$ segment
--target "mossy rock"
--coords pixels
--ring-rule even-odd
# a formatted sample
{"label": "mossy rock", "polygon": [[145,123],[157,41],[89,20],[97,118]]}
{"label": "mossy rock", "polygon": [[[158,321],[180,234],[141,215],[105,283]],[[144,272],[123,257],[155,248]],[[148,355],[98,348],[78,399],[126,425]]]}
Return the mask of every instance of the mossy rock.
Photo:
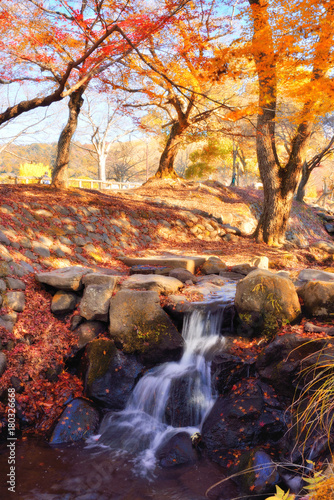
{"label": "mossy rock", "polygon": [[87,346],[86,351],[86,355],[89,361],[89,366],[87,374],[87,383],[92,384],[94,380],[103,377],[108,370],[111,361],[117,353],[117,349],[115,345],[112,341],[105,339],[98,339],[90,342]]}
{"label": "mossy rock", "polygon": [[242,326],[250,335],[259,334],[264,334],[268,336],[272,336],[282,324],[289,323],[297,319],[301,312],[298,296],[293,283],[290,279],[280,276],[265,270],[254,270],[237,284],[235,300],[235,306],[239,316]]}
{"label": "mossy rock", "polygon": [[137,353],[144,364],[153,365],[162,362],[179,359],[183,346],[183,341],[182,337],[168,316],[160,306],[160,302],[158,293],[153,291],[120,290],[111,300],[110,305],[110,318],[109,331],[111,336],[115,341],[116,345],[126,353]]}
{"label": "mossy rock", "polygon": [[87,367],[85,379],[85,392],[88,397],[93,400],[101,406],[116,410],[120,410],[124,408],[144,367],[134,355],[127,355],[120,351],[116,348],[113,341],[106,339],[98,339],[89,343],[86,349],[86,361]]}

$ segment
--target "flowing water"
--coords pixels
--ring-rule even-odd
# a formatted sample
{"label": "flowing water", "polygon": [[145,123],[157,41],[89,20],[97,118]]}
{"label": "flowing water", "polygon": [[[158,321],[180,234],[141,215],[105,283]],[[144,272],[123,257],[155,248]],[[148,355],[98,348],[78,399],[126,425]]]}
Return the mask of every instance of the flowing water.
{"label": "flowing water", "polygon": [[[156,453],[160,446],[181,431],[192,435],[200,430],[203,419],[212,406],[216,396],[211,385],[211,361],[214,354],[224,348],[224,339],[220,334],[225,305],[233,300],[236,285],[228,284],[223,287],[220,294],[208,298],[209,309],[203,308],[203,304],[185,319],[183,330],[185,345],[184,353],[179,362],[169,362],[149,370],[137,384],[124,410],[107,414],[103,419],[98,435],[91,438],[85,446],[77,444],[54,448],[36,445],[36,441],[19,444],[22,450],[22,457],[34,448],[40,465],[34,464],[34,460],[22,463],[22,471],[26,486],[17,498],[42,500],[71,499],[89,500],[98,499],[161,500],[165,499],[199,500],[204,498],[204,492],[218,477],[217,467],[203,459],[195,465],[179,468],[164,470],[157,466]],[[31,477],[35,478],[34,487],[30,483]],[[40,474],[36,480],[37,470]],[[212,306],[215,302],[214,312]],[[2,463],[0,455],[0,468]]]}
{"label": "flowing water", "polygon": [[[179,362],[169,362],[151,369],[137,384],[125,409],[120,412],[112,412],[104,418],[100,428],[100,435],[90,440],[91,443],[112,448],[118,450],[125,450],[137,455],[137,472],[146,475],[155,468],[155,454],[159,446],[181,431],[185,431],[191,435],[199,431],[202,422],[206,414],[213,404],[216,396],[212,388],[211,379],[211,361],[214,354],[223,349],[224,339],[220,334],[222,320],[226,304],[230,303],[235,293],[235,286],[231,284],[224,286],[220,295],[211,297],[208,301],[209,310],[202,307],[195,311],[185,318],[182,334],[185,342],[185,346],[183,356]],[[182,406],[181,415],[173,418],[174,405]],[[211,311],[213,303],[216,303],[215,312]]]}

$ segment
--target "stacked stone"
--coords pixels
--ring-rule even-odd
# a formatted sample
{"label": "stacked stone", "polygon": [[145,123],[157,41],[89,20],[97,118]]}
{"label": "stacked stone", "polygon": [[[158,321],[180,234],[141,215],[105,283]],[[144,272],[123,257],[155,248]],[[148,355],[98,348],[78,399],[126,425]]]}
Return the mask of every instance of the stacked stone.
{"label": "stacked stone", "polygon": [[203,215],[195,215],[190,211],[178,210],[178,218],[168,221],[164,212],[160,214],[156,211],[143,214],[140,210],[127,213],[117,210],[87,206],[76,206],[46,205],[42,209],[39,203],[13,203],[0,205],[1,222],[0,227],[0,260],[5,257],[21,264],[28,263],[38,270],[42,269],[40,265],[52,267],[54,259],[60,260],[63,266],[69,266],[73,261],[86,265],[91,261],[101,263],[106,262],[117,253],[150,245],[152,243],[177,236],[181,240],[194,236],[201,240],[207,239],[217,241],[226,234],[223,224],[209,214]]}

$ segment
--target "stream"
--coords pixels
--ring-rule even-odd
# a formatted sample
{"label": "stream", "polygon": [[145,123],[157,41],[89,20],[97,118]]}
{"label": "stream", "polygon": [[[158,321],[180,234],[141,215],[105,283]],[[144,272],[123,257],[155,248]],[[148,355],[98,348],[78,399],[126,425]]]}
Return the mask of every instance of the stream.
{"label": "stream", "polygon": [[[16,443],[16,494],[6,491],[5,481],[1,481],[0,498],[18,498],[26,500],[96,500],[200,500],[204,499],[206,489],[222,478],[222,468],[203,458],[190,465],[185,464],[172,467],[161,467],[156,456],[165,443],[181,432],[191,436],[200,431],[203,420],[215,401],[216,396],[211,387],[211,361],[215,353],[224,349],[224,338],[220,334],[225,305],[232,302],[235,292],[235,283],[225,284],[219,293],[206,297],[207,309],[201,306],[185,318],[182,335],[185,341],[184,353],[180,361],[164,363],[148,371],[138,382],[124,410],[108,412],[103,418],[98,435],[92,437],[85,443],[76,443],[54,447],[39,439],[27,438]],[[8,450],[4,444],[0,448],[0,471],[7,471]]]}

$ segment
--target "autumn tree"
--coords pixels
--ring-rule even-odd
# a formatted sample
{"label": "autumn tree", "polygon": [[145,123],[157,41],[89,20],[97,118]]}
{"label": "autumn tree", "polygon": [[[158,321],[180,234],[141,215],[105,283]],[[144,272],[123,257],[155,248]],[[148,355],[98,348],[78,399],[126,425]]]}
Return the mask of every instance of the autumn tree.
{"label": "autumn tree", "polygon": [[[133,51],[119,66],[120,71],[104,81],[113,88],[128,91],[134,96],[131,104],[127,103],[127,108],[147,110],[157,107],[166,119],[162,129],[167,134],[158,169],[155,175],[160,178],[177,176],[174,167],[176,155],[183,145],[186,134],[194,134],[209,130],[213,119],[220,121],[229,114],[231,120],[235,109],[230,101],[236,90],[236,84],[231,77],[234,69],[232,60],[227,67],[227,59],[223,61],[216,57],[216,47],[227,42],[232,30],[230,16],[223,17],[221,13],[216,13],[215,0],[202,0],[194,3],[196,8],[184,13],[176,23],[164,30],[149,37],[140,53]],[[221,48],[219,54],[225,53]]]}
{"label": "autumn tree", "polygon": [[0,124],[37,107],[44,107],[69,96],[69,118],[60,138],[57,158],[53,178],[53,184],[59,187],[64,186],[64,170],[68,162],[68,145],[74,132],[85,89],[91,81],[140,44],[172,19],[175,14],[187,4],[189,0],[167,0],[158,7],[149,8],[137,0],[129,1],[104,1],[84,0],[75,3],[61,2],[58,6],[53,2],[42,2],[38,0],[24,0],[19,4],[11,0],[3,0],[0,7],[1,33],[0,48],[4,63],[0,73],[0,83],[5,85],[26,80],[42,83],[42,94],[10,106],[0,114]]}
{"label": "autumn tree", "polygon": [[[264,199],[263,210],[255,234],[258,240],[276,246],[283,242],[294,195],[305,158],[306,148],[311,135],[315,117],[323,114],[331,108],[333,101],[333,79],[330,71],[333,66],[334,2],[330,0],[304,2],[300,0],[293,0],[289,2],[269,2],[265,0],[248,0],[253,29],[252,51],[259,83],[259,111],[257,123],[257,154],[260,173],[264,188]],[[295,130],[291,140],[290,151],[287,161],[282,162],[277,151],[276,123],[277,119],[276,113],[279,91],[283,89],[289,92],[299,104],[297,112],[294,117],[296,124]]]}

